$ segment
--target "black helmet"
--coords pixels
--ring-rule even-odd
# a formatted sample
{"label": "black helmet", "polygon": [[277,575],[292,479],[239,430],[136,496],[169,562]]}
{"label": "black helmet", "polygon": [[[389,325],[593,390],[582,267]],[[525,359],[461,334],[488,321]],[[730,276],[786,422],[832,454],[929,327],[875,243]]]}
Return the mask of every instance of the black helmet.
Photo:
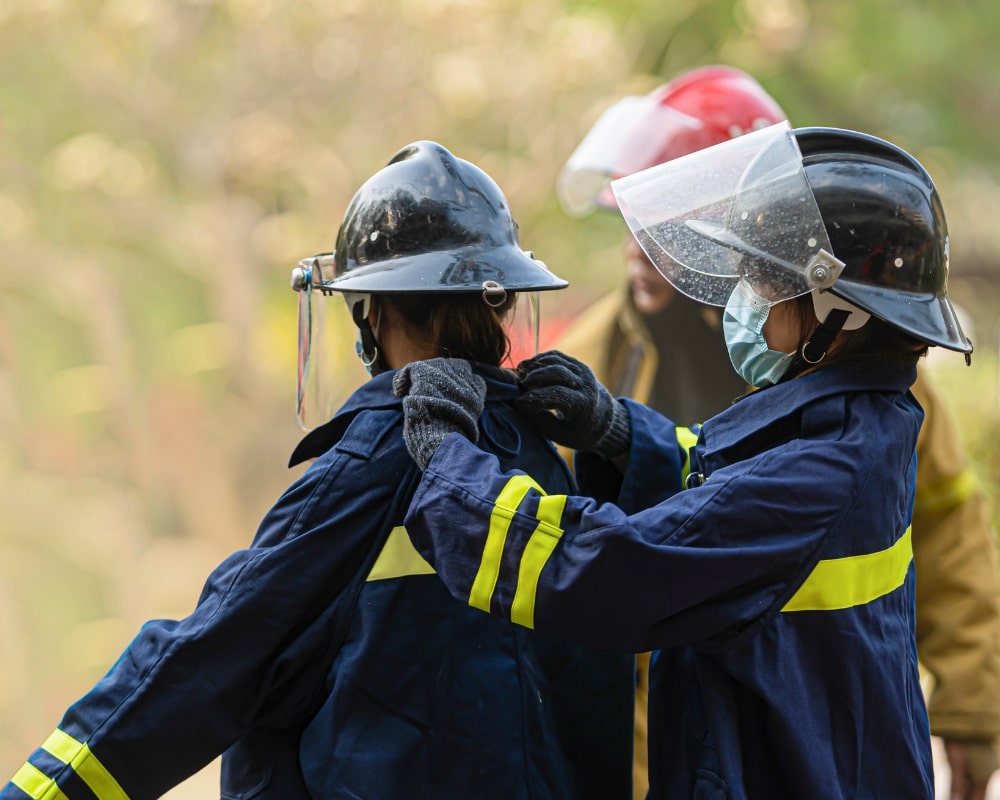
{"label": "black helmet", "polygon": [[944,211],[932,179],[918,161],[897,146],[876,137],[853,131],[819,127],[795,129],[794,136],[801,152],[805,174],[817,204],[835,256],[844,263],[844,269],[828,291],[922,341],[968,354],[973,347],[965,336],[947,294],[948,260],[948,235]]}
{"label": "black helmet", "polygon": [[405,147],[359,188],[347,209],[337,237],[332,278],[326,285],[330,290],[355,293],[482,292],[489,287],[511,291],[535,291],[564,288],[568,282],[552,274],[542,262],[520,247],[517,228],[501,189],[485,172],[434,142],[419,141]]}
{"label": "black helmet", "polygon": [[700,301],[725,306],[739,280],[747,279],[762,288],[771,303],[812,292],[827,293],[929,344],[971,354],[972,349],[947,295],[948,233],[940,200],[929,174],[913,157],[889,142],[855,131],[830,128],[791,129],[783,122],[611,183],[629,227],[660,272],[679,290]]}

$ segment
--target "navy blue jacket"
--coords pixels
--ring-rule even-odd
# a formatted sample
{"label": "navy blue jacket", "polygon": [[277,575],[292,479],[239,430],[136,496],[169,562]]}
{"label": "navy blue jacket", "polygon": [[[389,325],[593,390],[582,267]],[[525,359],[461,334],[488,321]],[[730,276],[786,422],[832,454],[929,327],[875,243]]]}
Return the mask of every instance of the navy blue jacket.
{"label": "navy blue jacket", "polygon": [[[415,544],[455,594],[469,604],[544,632],[559,632],[593,646],[655,651],[650,672],[650,798],[919,800],[933,796],[928,722],[919,683],[914,636],[914,579],[909,529],[915,482],[915,444],[923,413],[908,390],[916,374],[910,369],[891,374],[833,366],[746,396],[694,433],[629,400],[633,441],[624,477],[593,456],[577,459],[583,496],[555,497],[453,433],[444,441],[425,473],[405,522]],[[445,532],[445,520],[464,531],[460,546]]]}
{"label": "navy blue jacket", "polygon": [[[223,752],[223,798],[412,800],[630,798],[633,666],[631,657],[598,653],[491,618],[455,601],[411,545],[401,521],[420,476],[403,443],[401,402],[391,394],[391,372],[363,385],[328,424],[308,434],[292,460],[316,459],[264,517],[251,548],[234,553],[210,575],[194,613],[185,619],[149,621],[101,683],[68,710],[59,727],[0,794],[2,800],[46,797],[56,784],[68,800],[155,798]],[[476,367],[488,382],[487,406],[481,421],[481,443],[507,464],[523,464],[554,491],[569,492],[572,483],[564,461],[507,403],[518,391],[501,370]]]}

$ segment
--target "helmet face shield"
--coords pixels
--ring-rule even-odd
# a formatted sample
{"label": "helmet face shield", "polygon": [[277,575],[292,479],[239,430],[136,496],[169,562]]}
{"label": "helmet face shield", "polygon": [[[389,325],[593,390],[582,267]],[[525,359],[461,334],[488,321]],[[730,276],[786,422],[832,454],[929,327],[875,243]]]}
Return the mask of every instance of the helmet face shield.
{"label": "helmet face shield", "polygon": [[613,209],[616,203],[609,187],[612,178],[635,172],[664,159],[663,142],[677,141],[683,143],[704,126],[700,121],[657,102],[648,96],[628,96],[607,108],[574,151],[561,171],[557,183],[557,194],[567,213],[576,216],[583,216],[598,207]]}
{"label": "helmet face shield", "polygon": [[523,292],[518,294],[514,307],[510,309],[504,321],[506,330],[510,343],[510,354],[501,366],[514,368],[523,359],[536,355],[539,347],[540,325],[540,292]]}
{"label": "helmet face shield", "polygon": [[328,418],[329,392],[325,392],[323,384],[332,371],[323,365],[331,356],[332,343],[326,333],[328,298],[320,297],[313,302],[313,291],[298,291],[298,344],[297,367],[296,421],[303,430],[308,430]]}
{"label": "helmet face shield", "polygon": [[755,293],[772,304],[816,290],[830,288],[844,266],[834,257],[824,223],[803,168],[798,146],[788,123],[780,123],[612,182],[618,205],[633,235],[654,265],[674,287],[691,298],[711,305],[724,306],[734,297],[733,290],[741,279],[751,285]]}
{"label": "helmet face shield", "polygon": [[[298,426],[306,431],[326,422],[346,397],[365,377],[350,346],[357,333],[349,316],[339,311],[339,295],[325,287],[332,276],[332,254],[321,254],[301,261],[292,275],[292,284],[298,295],[298,321],[296,419]],[[363,297],[347,297],[349,303]],[[329,308],[332,302],[337,302],[338,309]]]}

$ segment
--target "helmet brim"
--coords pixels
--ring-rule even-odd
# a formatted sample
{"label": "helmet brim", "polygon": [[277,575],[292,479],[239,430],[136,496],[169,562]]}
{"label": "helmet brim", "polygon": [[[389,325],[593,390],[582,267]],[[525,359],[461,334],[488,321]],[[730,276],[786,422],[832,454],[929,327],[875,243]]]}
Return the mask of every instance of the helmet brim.
{"label": "helmet brim", "polygon": [[482,292],[486,283],[494,283],[509,291],[544,291],[566,288],[568,282],[549,271],[544,263],[527,252],[503,245],[499,247],[466,247],[402,256],[356,267],[327,284],[328,289],[341,292],[359,292],[377,294],[462,292]]}
{"label": "helmet brim", "polygon": [[961,325],[954,308],[946,296],[905,291],[845,280],[841,278],[830,288],[830,292],[864,309],[876,317],[928,344],[967,354],[973,352],[973,346],[962,330]]}

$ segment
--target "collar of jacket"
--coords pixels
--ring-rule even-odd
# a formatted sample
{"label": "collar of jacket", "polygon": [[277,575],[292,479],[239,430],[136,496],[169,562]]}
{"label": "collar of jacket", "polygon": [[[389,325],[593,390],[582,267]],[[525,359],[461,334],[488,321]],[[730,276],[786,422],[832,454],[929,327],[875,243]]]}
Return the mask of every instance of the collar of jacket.
{"label": "collar of jacket", "polygon": [[[402,414],[402,399],[392,394],[392,383],[396,370],[381,373],[362,384],[328,422],[308,432],[296,447],[290,457],[288,467],[294,467],[310,459],[319,457],[338,442],[352,420],[362,411],[397,409]],[[511,371],[473,361],[473,371],[484,379],[487,385],[487,396],[491,402],[511,402],[517,397],[519,390]]]}
{"label": "collar of jacket", "polygon": [[894,371],[885,369],[884,365],[850,366],[838,364],[816,370],[793,380],[754,391],[738,399],[731,407],[704,423],[701,434],[703,445],[699,456],[705,475],[725,464],[734,461],[733,452],[745,453],[762,440],[772,443],[782,438],[793,438],[799,430],[798,421],[804,408],[833,395],[883,391],[905,393],[916,379],[916,367],[912,366]]}

